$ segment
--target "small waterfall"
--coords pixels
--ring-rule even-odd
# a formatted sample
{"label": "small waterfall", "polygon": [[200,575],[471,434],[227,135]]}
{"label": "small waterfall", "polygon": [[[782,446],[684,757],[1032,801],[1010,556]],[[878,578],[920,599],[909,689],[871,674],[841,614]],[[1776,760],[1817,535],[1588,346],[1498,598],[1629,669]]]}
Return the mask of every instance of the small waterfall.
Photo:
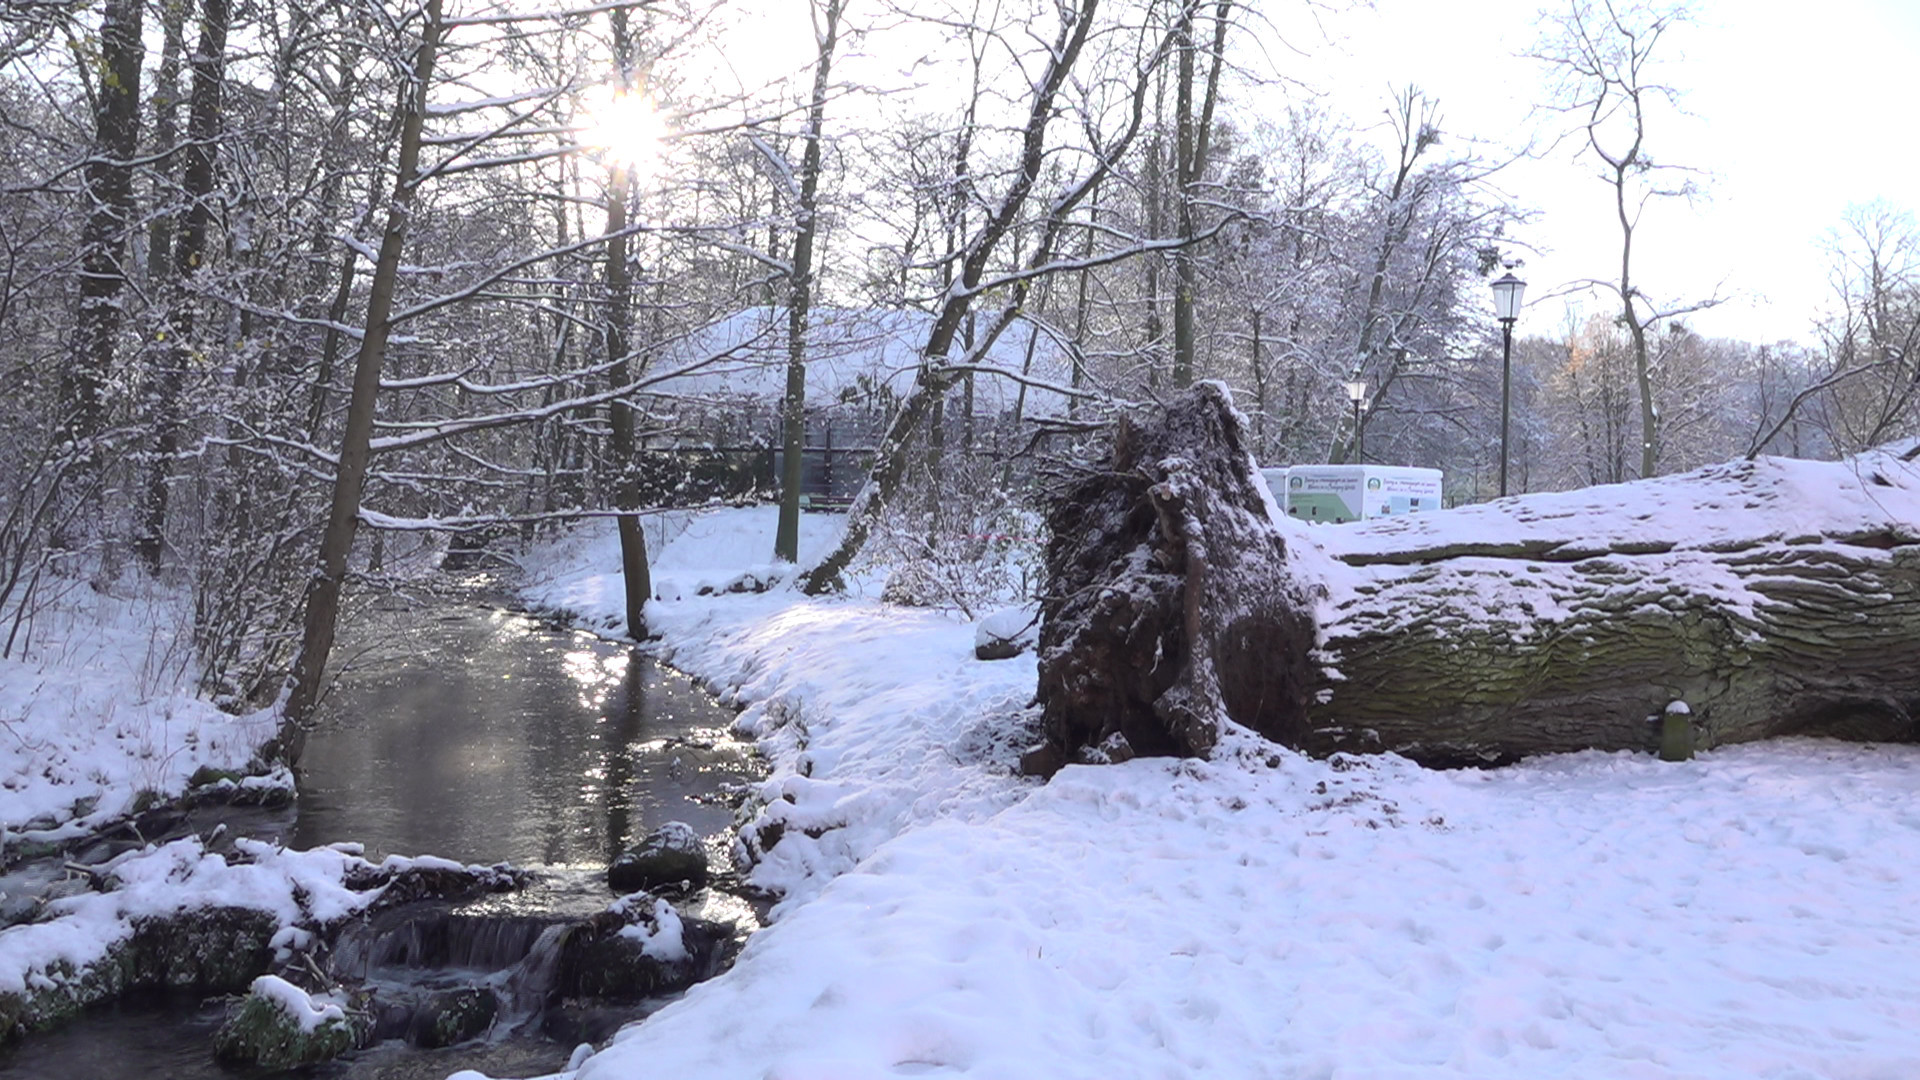
{"label": "small waterfall", "polygon": [[499,985],[500,1020],[503,1027],[537,1022],[555,985],[566,941],[578,924],[549,924],[538,936],[522,959],[505,973]]}
{"label": "small waterfall", "polygon": [[463,915],[412,906],[385,913],[375,919],[349,927],[337,939],[329,966],[334,976],[366,980],[385,969],[462,969],[477,972],[495,972],[519,964],[532,953],[545,933],[565,926],[549,917]]}
{"label": "small waterfall", "polygon": [[[337,937],[327,968],[332,976],[373,989],[374,1039],[403,1038],[414,1045],[439,1046],[491,1030],[496,1038],[536,1030],[556,981],[564,946],[580,922],[570,919],[455,914],[416,904],[349,927]],[[479,1017],[475,1028],[466,1018]]]}

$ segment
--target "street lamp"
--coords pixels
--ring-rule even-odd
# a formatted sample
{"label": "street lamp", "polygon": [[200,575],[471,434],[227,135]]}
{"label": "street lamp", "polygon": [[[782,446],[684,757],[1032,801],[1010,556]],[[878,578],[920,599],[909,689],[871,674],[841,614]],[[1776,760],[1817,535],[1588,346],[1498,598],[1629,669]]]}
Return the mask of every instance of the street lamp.
{"label": "street lamp", "polygon": [[1503,352],[1499,483],[1499,494],[1503,497],[1508,494],[1508,473],[1511,372],[1512,331],[1521,307],[1525,283],[1510,271],[1492,283],[1496,312],[1503,328]]}
{"label": "street lamp", "polygon": [[1361,371],[1356,367],[1343,385],[1352,406],[1355,435],[1355,461],[1364,460],[1364,438],[1361,423],[1361,409],[1366,395],[1367,385]]}

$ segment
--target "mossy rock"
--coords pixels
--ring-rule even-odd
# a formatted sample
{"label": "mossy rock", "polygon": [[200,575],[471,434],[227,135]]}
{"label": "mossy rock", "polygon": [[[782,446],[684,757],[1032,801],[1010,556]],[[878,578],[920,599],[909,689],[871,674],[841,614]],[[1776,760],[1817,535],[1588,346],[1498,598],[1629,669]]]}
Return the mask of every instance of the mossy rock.
{"label": "mossy rock", "polygon": [[493,990],[473,987],[435,993],[413,1015],[407,1034],[407,1040],[414,1045],[430,1050],[454,1045],[485,1033],[494,1021],[498,1010],[498,1000]]}
{"label": "mossy rock", "polygon": [[227,782],[237,784],[248,774],[239,770],[215,768],[209,765],[203,765],[192,774],[188,782],[189,787],[196,788]]}
{"label": "mossy rock", "polygon": [[137,920],[129,936],[113,943],[101,960],[79,971],[63,961],[50,966],[23,992],[0,994],[0,1041],[55,1025],[91,1005],[116,998],[136,989],[179,988],[214,993],[242,990],[270,966],[273,951],[269,944],[278,926],[270,913],[237,907],[218,907]]}
{"label": "mossy rock", "polygon": [[215,1036],[215,1056],[224,1061],[250,1064],[272,1070],[287,1070],[329,1061],[358,1047],[362,1026],[350,1015],[326,1019],[311,1027],[305,1027],[272,998],[250,993]]}
{"label": "mossy rock", "polygon": [[601,998],[632,1000],[683,990],[715,974],[727,959],[735,928],[730,924],[682,916],[681,933],[686,956],[671,961],[647,955],[642,940],[621,934],[626,920],[616,915],[600,915],[584,922],[565,942],[555,988],[568,999]]}
{"label": "mossy rock", "polygon": [[276,918],[268,912],[240,907],[220,907],[137,921],[129,945],[133,985],[196,989],[205,992],[239,991],[270,967],[273,956],[272,939],[279,928]]}
{"label": "mossy rock", "polygon": [[363,892],[379,889],[381,894],[368,909],[368,913],[382,911],[421,901],[467,902],[489,895],[523,888],[531,877],[524,871],[503,864],[490,867],[446,867],[433,865],[413,866],[396,871],[384,866],[355,866],[348,869],[342,884],[351,890]]}

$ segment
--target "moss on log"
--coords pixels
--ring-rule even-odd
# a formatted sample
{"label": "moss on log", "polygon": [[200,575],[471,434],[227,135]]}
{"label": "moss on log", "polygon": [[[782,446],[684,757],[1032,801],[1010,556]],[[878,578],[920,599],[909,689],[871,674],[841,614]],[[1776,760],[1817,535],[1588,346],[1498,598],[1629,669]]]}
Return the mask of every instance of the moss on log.
{"label": "moss on log", "polygon": [[[1443,559],[1354,595],[1328,624],[1323,681],[1313,706],[1309,751],[1392,750],[1432,763],[1465,763],[1584,748],[1656,750],[1666,705],[1683,700],[1690,708],[1697,748],[1788,734],[1822,734],[1863,740],[1910,741],[1920,700],[1920,544],[1864,549],[1814,539],[1760,544],[1731,553],[1694,550],[1588,558],[1549,576],[1531,573],[1527,564]],[[1477,600],[1496,593],[1508,599],[1506,609],[1491,616]],[[1703,591],[1698,581],[1723,581],[1725,590]]]}

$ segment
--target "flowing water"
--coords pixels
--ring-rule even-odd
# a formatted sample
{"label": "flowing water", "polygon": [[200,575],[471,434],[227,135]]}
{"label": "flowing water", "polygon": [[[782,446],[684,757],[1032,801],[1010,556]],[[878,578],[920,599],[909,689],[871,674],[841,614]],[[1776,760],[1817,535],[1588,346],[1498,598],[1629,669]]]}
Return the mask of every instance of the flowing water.
{"label": "flowing water", "polygon": [[[756,775],[749,747],[727,734],[732,714],[685,677],[625,647],[487,604],[474,587],[423,598],[385,597],[344,625],[336,653],[342,672],[301,757],[297,817],[263,818],[255,828],[299,848],[337,842],[359,842],[369,856],[428,854],[476,863],[510,862],[539,871],[539,883],[524,894],[504,894],[439,915],[463,951],[411,965],[401,945],[371,935],[346,943],[372,969],[418,968],[421,987],[456,981],[499,983],[510,1012],[514,993],[538,997],[539,965],[552,960],[539,946],[556,919],[590,914],[613,899],[601,876],[610,858],[666,821],[681,820],[713,839],[730,825],[732,796]],[[64,1028],[0,1049],[0,1077],[145,1077],[193,1080],[247,1076],[212,1063],[209,1047],[224,1006],[157,994],[92,1011]],[[341,1080],[438,1077],[469,1067],[496,1077],[536,1075],[563,1067],[573,1046],[526,1034],[426,1052],[393,1041],[309,1074]],[[700,897],[688,913],[752,925],[750,906],[717,891]]]}

